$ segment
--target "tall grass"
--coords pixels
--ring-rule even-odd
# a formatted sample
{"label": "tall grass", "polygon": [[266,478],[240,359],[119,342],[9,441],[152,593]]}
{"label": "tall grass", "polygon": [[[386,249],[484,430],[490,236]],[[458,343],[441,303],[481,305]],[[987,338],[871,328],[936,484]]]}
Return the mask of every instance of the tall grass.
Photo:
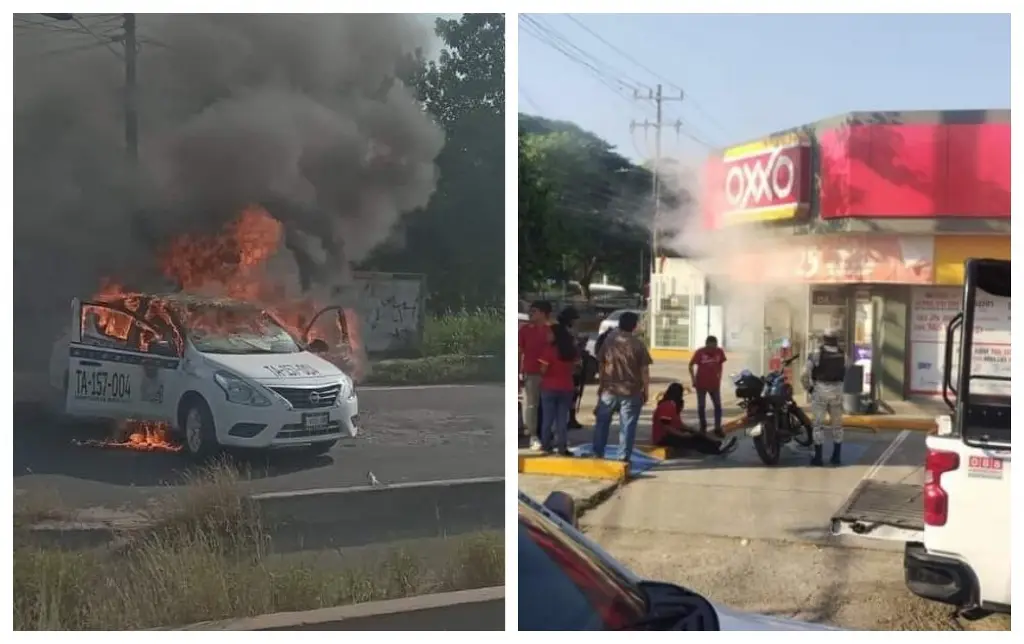
{"label": "tall grass", "polygon": [[425,357],[447,355],[472,356],[487,355],[499,355],[503,352],[504,342],[504,311],[492,309],[477,309],[454,312],[450,312],[430,317],[425,321],[422,353]]}
{"label": "tall grass", "polygon": [[152,511],[146,528],[127,534],[116,544],[106,547],[74,551],[37,544],[16,534],[14,556],[14,628],[20,630],[125,630],[186,625],[206,621],[403,597],[410,595],[503,584],[504,577],[503,534],[490,532],[450,539],[444,543],[445,561],[430,560],[398,547],[373,560],[337,567],[294,561],[275,554],[255,503],[238,492],[234,471],[228,464],[217,464],[195,478],[182,495]]}

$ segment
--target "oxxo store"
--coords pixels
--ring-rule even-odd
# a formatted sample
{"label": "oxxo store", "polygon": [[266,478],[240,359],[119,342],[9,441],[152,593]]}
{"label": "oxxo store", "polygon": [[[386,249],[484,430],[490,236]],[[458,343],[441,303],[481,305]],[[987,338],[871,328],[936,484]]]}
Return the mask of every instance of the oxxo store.
{"label": "oxxo store", "polygon": [[[847,114],[724,151],[709,160],[705,173],[704,220],[716,247],[733,249],[727,262],[717,262],[706,297],[708,305],[721,305],[725,350],[753,368],[766,369],[787,351],[805,354],[816,348],[825,329],[837,329],[848,357],[865,368],[864,389],[884,401],[940,394],[946,324],[960,307],[963,261],[968,257],[1010,258],[1010,111],[926,112]],[[975,357],[991,375],[1010,375],[1009,306],[993,301],[979,318]]]}

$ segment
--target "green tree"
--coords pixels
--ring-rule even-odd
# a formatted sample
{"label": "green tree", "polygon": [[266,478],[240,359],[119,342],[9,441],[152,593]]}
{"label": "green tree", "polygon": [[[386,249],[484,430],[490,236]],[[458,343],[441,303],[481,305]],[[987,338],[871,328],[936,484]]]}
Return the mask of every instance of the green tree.
{"label": "green tree", "polygon": [[535,160],[533,165],[549,186],[549,206],[545,211],[546,216],[556,221],[560,232],[557,244],[550,244],[547,250],[566,270],[568,278],[579,282],[586,292],[597,275],[605,274],[612,280],[629,288],[639,289],[649,254],[650,223],[653,215],[651,190],[652,176],[649,170],[635,165],[618,153],[606,141],[572,124],[519,114],[519,130]]}
{"label": "green tree", "polygon": [[504,290],[504,85],[504,16],[500,14],[463,14],[458,20],[437,19],[434,30],[445,44],[437,60],[412,59],[404,76],[416,89],[421,100],[446,132],[446,144],[437,160],[440,176],[436,192],[424,211],[409,214],[395,242],[375,253],[366,266],[386,270],[421,272],[427,275],[431,309],[440,310],[479,306],[501,306]]}
{"label": "green tree", "polygon": [[559,223],[551,214],[551,196],[550,187],[542,176],[537,150],[532,144],[536,137],[519,135],[518,146],[518,276],[520,290],[534,290],[544,280],[553,276],[561,267],[561,258],[559,252]]}

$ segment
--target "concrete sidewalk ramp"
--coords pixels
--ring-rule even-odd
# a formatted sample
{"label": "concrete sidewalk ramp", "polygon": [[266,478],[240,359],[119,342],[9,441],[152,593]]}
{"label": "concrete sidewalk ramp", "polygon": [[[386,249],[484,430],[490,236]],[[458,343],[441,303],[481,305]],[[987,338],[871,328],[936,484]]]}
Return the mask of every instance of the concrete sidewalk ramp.
{"label": "concrete sidewalk ramp", "polygon": [[504,529],[504,477],[482,478],[394,484],[388,485],[278,492],[254,495],[260,506],[263,518],[273,536],[274,550],[279,553],[306,550],[360,546],[399,540],[453,536],[470,532]]}
{"label": "concrete sidewalk ramp", "polygon": [[175,630],[269,631],[357,631],[502,631],[505,626],[505,590],[503,586],[430,595],[297,612],[279,613],[239,619],[200,623]]}

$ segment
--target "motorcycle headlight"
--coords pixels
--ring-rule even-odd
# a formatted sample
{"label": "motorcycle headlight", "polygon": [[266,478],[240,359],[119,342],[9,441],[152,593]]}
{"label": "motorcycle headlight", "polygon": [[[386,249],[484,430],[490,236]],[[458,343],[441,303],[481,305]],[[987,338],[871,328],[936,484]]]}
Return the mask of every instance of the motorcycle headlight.
{"label": "motorcycle headlight", "polygon": [[233,403],[252,406],[263,407],[271,405],[270,400],[255,388],[240,378],[228,372],[219,371],[214,374],[214,380],[225,393],[227,400]]}

